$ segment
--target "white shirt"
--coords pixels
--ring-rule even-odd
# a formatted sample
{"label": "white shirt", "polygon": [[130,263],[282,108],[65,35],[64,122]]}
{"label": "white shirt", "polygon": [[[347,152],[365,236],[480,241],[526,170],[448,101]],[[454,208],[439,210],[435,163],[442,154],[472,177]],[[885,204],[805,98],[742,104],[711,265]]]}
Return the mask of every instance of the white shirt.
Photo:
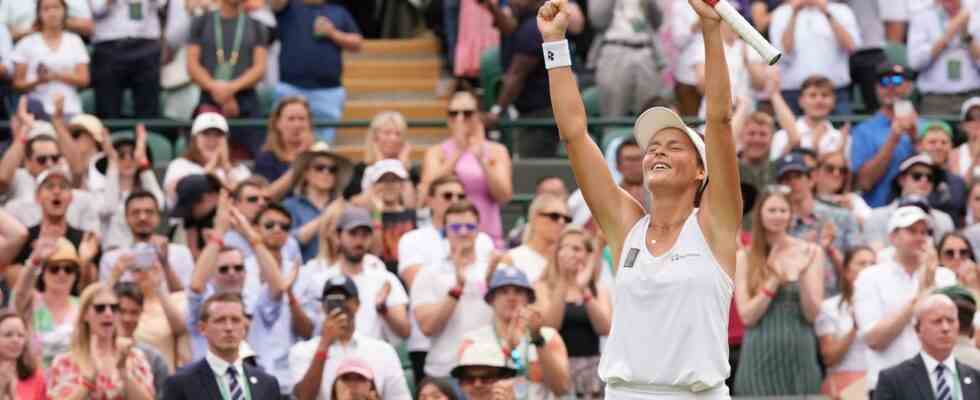
{"label": "white shirt", "polygon": [[686,0],[674,0],[671,10],[673,14],[668,18],[672,44],[679,51],[674,68],[674,77],[679,82],[691,86],[696,85],[697,81],[696,66],[704,55],[698,53],[703,51],[703,38],[700,29],[692,30],[693,24],[699,20],[696,13]]}
{"label": "white shirt", "polygon": [[[13,63],[10,59],[13,51],[13,42],[12,37],[7,27],[7,26],[0,24],[0,65],[7,69],[9,77],[13,75],[14,67]],[[5,3],[0,2],[0,7]]]}
{"label": "white shirt", "polygon": [[900,0],[847,0],[846,2],[851,8],[857,20],[863,22],[860,27],[861,33],[861,49],[869,49],[882,48],[885,44],[885,35],[884,22],[882,18],[883,13],[881,1],[887,1],[886,7],[895,7]]}
{"label": "white shirt", "polygon": [[527,245],[522,245],[508,251],[507,255],[511,258],[514,267],[522,271],[526,274],[529,281],[532,284],[538,280],[547,266],[547,259]]}
{"label": "white shirt", "polygon": [[[67,73],[74,73],[76,67],[81,64],[89,64],[90,60],[86,46],[80,37],[72,32],[63,31],[58,48],[52,49],[45,43],[40,33],[35,32],[21,39],[16,45],[11,58],[15,64],[22,64],[26,66],[26,80],[31,81],[37,80],[39,66],[43,64],[50,72]],[[60,92],[64,97],[64,114],[69,115],[82,113],[82,105],[77,89],[69,84],[59,81],[51,81],[47,83],[37,85],[29,96],[42,102],[47,113],[51,115],[54,111],[53,95]]]}
{"label": "white shirt", "polygon": [[[92,193],[85,190],[73,189],[71,202],[67,208],[65,217],[70,225],[84,231],[101,232],[97,211],[98,200]],[[10,201],[3,207],[5,211],[12,215],[23,225],[28,227],[41,224],[43,211],[39,203],[32,196],[27,198],[21,198]]]}
{"label": "white shirt", "polygon": [[[398,343],[402,339],[389,330],[383,316],[378,314],[375,305],[377,295],[382,289],[385,283],[389,284],[391,289],[385,303],[390,308],[405,306],[409,303],[408,296],[397,276],[387,270],[382,260],[372,254],[366,254],[362,262],[362,271],[358,274],[349,276],[357,288],[360,305],[355,316],[355,329],[358,334],[393,343]],[[301,306],[317,327],[315,335],[319,333],[325,318],[322,303],[323,288],[331,278],[343,275],[339,262],[328,266],[323,258],[316,258],[307,262],[302,269],[293,290]]]}
{"label": "white shirt", "polygon": [[[486,275],[488,270],[488,262],[484,259],[478,259],[475,263],[466,268],[465,283],[462,294],[456,305],[454,310],[440,333],[431,337],[432,345],[426,359],[425,374],[435,377],[447,377],[457,361],[457,353],[464,334],[489,324],[493,317],[493,311],[484,299],[487,289]],[[420,305],[439,304],[447,299],[449,290],[456,285],[455,268],[451,263],[445,261],[431,267],[423,268],[416,277],[410,292],[413,308]]]}
{"label": "white shirt", "polygon": [[[804,80],[813,75],[823,75],[832,81],[836,89],[850,84],[849,55],[840,45],[834,35],[831,25],[826,16],[815,7],[807,7],[798,11],[794,35],[794,48],[792,52],[786,52],[782,45],[782,36],[789,24],[793,11],[791,4],[785,3],[773,10],[769,34],[774,46],[784,52],[779,64],[781,75],[781,89],[786,90],[799,90]],[[844,28],[850,35],[856,47],[861,45],[860,31],[854,15],[848,5],[830,2],[827,10]]]}
{"label": "white shirt", "polygon": [[[935,43],[944,35],[953,16],[947,16],[941,5],[935,4],[912,15],[909,25],[908,38],[908,60],[910,68],[918,71],[916,82],[917,88],[924,93],[948,94],[963,92],[980,88],[980,73],[977,69],[978,65],[970,54],[967,45],[958,37],[953,38],[936,59],[931,58],[931,50]],[[971,22],[969,32],[974,35],[980,35],[980,27]],[[976,11],[971,11],[971,19],[980,18]]]}
{"label": "white shirt", "polygon": [[243,390],[243,396],[249,389],[249,385],[246,380],[247,379],[244,373],[243,365],[241,357],[232,364],[231,364],[212,353],[209,349],[204,357],[212,370],[223,395],[230,393],[230,379],[227,373],[229,368],[233,368],[236,372],[236,380],[238,384]]}
{"label": "white shirt", "polygon": [[[854,321],[851,315],[853,305],[846,305],[842,308],[842,295],[836,295],[823,301],[820,306],[819,312],[814,325],[814,329],[817,336],[830,336],[838,340],[845,337],[855,328]],[[861,337],[857,337],[848,349],[843,358],[837,365],[829,368],[828,372],[862,372],[866,370],[867,345]]]}
{"label": "white shirt", "polygon": [[[166,191],[166,201],[168,205],[176,206],[177,202],[176,190],[176,186],[182,178],[194,174],[205,174],[206,170],[203,166],[185,158],[180,157],[173,160],[168,166],[164,175],[164,187]],[[229,172],[230,176],[226,176],[223,170],[215,171],[219,178],[229,180],[233,185],[246,179],[252,174],[245,164],[239,164]]]}
{"label": "white shirt", "polygon": [[30,174],[26,168],[18,168],[15,172],[11,184],[6,193],[4,193],[6,200],[5,204],[21,199],[25,199],[33,202],[37,186],[36,177]]}
{"label": "white shirt", "polygon": [[[958,371],[956,367],[955,358],[952,353],[944,360],[940,363],[944,365],[943,375],[947,386],[950,390],[951,399],[962,399],[962,393],[957,393],[958,386],[956,383],[958,375]],[[934,395],[937,393],[939,381],[936,373],[936,369],[940,362],[932,357],[923,350],[919,354],[923,359]]]}
{"label": "white shirt", "polygon": [[141,19],[132,19],[130,13],[130,1],[122,1],[116,0],[110,8],[108,4],[109,0],[90,0],[92,13],[96,20],[93,38],[93,43],[97,43],[121,39],[140,39],[159,40],[161,33],[160,19],[157,14],[167,3],[163,0],[148,0],[140,1],[141,13]]}
{"label": "white shirt", "polygon": [[[113,166],[108,166],[105,176],[97,169],[96,164],[103,156],[92,157],[85,186],[99,199],[96,208],[100,224],[99,230],[102,235],[101,245],[103,249],[108,249],[131,246],[133,240],[132,233],[125,216],[125,200],[131,192],[122,192],[120,185],[120,178],[118,169]],[[152,168],[138,173],[134,190],[144,190],[150,192],[156,200],[161,214],[165,208],[165,201],[162,189]]]}
{"label": "white shirt", "polygon": [[[881,19],[887,22],[908,22],[911,16],[919,12],[933,3],[933,0],[876,0],[879,4],[878,8],[881,13]],[[857,0],[860,1],[868,1],[866,0]]]}
{"label": "white shirt", "polygon": [[[748,67],[748,63],[763,63],[761,56],[749,47],[740,39],[735,39],[732,43],[724,42],[724,47],[730,80],[733,104],[740,97],[750,102],[750,110],[755,110],[755,97],[751,85],[751,78]],[[704,45],[703,40],[698,42],[696,51],[697,59],[696,67],[706,63],[705,56]],[[706,115],[706,99],[702,98],[699,110],[699,117],[704,118]]]}
{"label": "white shirt", "polygon": [[[328,349],[319,392],[315,400],[330,400],[332,386],[336,376],[336,370],[342,360],[348,357],[357,357],[367,362],[371,367],[374,374],[374,382],[378,392],[379,398],[386,400],[411,400],[413,396],[409,392],[400,360],[394,348],[388,343],[355,333],[350,342],[345,345],[336,340]],[[298,343],[292,346],[289,352],[289,362],[290,374],[294,381],[290,386],[294,386],[301,381],[312,363],[320,341],[320,337],[315,337],[309,340]]]}
{"label": "white shirt", "polygon": [[[36,18],[36,14],[37,0],[11,0],[7,1],[0,1],[0,22],[19,31],[31,30]],[[87,0],[66,0],[67,7],[67,16],[70,18],[80,18],[91,19],[92,15]]]}
{"label": "white shirt", "polygon": [[[819,144],[814,144],[814,133],[806,122],[805,117],[799,117],[796,122],[797,131],[800,136],[800,147],[815,150],[819,154],[829,153],[840,149],[845,139],[842,133],[834,128],[832,124],[828,121],[824,121],[826,129],[821,138]],[[785,129],[781,129],[774,134],[772,141],[770,155],[770,160],[775,161],[788,152],[786,148],[789,144],[789,136]],[[845,148],[845,154],[850,154]]]}
{"label": "white shirt", "polygon": [[[169,264],[176,274],[181,283],[185,288],[189,287],[190,280],[195,266],[195,262],[189,249],[184,245],[173,243],[169,243],[167,248]],[[99,264],[99,278],[103,281],[107,281],[111,275],[114,267],[120,257],[130,251],[131,246],[114,249],[104,253]],[[120,282],[132,281],[133,277],[128,268],[120,277]],[[166,291],[169,292],[166,282],[166,277],[163,275],[161,284]]]}
{"label": "white shirt", "polygon": [[[859,334],[863,339],[879,321],[900,311],[910,302],[917,291],[920,273],[909,275],[904,268],[891,258],[887,258],[864,270],[859,274],[855,283],[854,303],[856,316],[859,328]],[[872,390],[876,385],[880,371],[900,363],[915,355],[920,350],[920,344],[911,321],[882,352],[869,349],[867,359],[867,389]],[[944,287],[957,284],[955,273],[945,267],[938,267],[935,276],[935,287]]]}

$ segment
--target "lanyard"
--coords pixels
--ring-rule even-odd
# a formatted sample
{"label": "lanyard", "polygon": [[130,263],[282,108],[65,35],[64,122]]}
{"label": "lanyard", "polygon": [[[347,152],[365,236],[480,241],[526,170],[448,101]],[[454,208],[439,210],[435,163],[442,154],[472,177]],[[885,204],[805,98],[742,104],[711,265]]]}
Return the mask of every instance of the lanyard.
{"label": "lanyard", "polygon": [[239,57],[239,50],[241,46],[245,22],[245,13],[240,11],[237,19],[235,36],[230,58],[226,60],[225,57],[223,37],[223,32],[219,10],[213,13],[216,44],[216,54],[218,65],[227,64],[233,66],[237,64]]}

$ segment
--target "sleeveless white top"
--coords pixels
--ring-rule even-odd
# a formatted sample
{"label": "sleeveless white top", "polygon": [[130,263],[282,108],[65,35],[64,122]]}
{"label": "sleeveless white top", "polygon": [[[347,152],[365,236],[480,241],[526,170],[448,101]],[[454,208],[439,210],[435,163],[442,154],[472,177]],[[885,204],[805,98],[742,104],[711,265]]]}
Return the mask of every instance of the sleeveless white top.
{"label": "sleeveless white top", "polygon": [[615,280],[612,328],[599,365],[599,376],[613,389],[618,388],[648,393],[697,392],[724,390],[724,380],[731,374],[728,359],[728,317],[735,285],[711,252],[699,225],[696,208],[684,225],[673,247],[661,256],[654,258],[645,245],[650,216],[643,217],[631,229],[624,243]]}

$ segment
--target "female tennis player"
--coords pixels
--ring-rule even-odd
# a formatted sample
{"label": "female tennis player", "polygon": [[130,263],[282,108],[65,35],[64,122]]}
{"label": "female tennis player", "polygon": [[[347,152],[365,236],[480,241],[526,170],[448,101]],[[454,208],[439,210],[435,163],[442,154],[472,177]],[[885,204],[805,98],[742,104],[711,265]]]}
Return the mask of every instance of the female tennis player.
{"label": "female tennis player", "polygon": [[586,112],[570,65],[565,32],[568,23],[567,0],[550,0],[539,9],[537,22],[544,39],[543,48],[555,118],[567,150],[572,168],[587,203],[617,257],[612,329],[600,363],[599,374],[606,383],[606,399],[729,399],[729,392],[723,381],[729,376],[727,337],[728,313],[733,294],[737,236],[742,210],[737,161],[731,123],[731,90],[720,29],[721,19],[714,9],[700,0],[687,1],[699,14],[705,45],[707,125],[704,140],[669,109],[660,107],[647,110],[635,121],[634,136],[645,152],[642,164],[645,187],[653,194],[649,212],[615,183],[599,149],[587,134]]}

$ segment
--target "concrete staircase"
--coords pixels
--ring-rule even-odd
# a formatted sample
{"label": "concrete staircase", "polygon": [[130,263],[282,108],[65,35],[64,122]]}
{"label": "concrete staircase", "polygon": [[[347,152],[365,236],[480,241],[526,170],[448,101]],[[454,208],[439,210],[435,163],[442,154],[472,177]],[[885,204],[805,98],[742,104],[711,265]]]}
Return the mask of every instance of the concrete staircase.
{"label": "concrete staircase", "polygon": [[[438,40],[429,33],[418,38],[387,40],[366,40],[360,53],[348,53],[344,55],[343,83],[349,95],[344,112],[344,120],[369,120],[379,112],[395,110],[402,113],[406,119],[445,119],[447,100],[436,95],[440,81],[442,64],[440,57]],[[345,128],[339,130],[335,142],[336,150],[353,160],[363,160],[366,128]],[[410,128],[407,137],[414,147],[413,159],[420,161],[426,148],[445,139],[449,132],[444,128]]]}

